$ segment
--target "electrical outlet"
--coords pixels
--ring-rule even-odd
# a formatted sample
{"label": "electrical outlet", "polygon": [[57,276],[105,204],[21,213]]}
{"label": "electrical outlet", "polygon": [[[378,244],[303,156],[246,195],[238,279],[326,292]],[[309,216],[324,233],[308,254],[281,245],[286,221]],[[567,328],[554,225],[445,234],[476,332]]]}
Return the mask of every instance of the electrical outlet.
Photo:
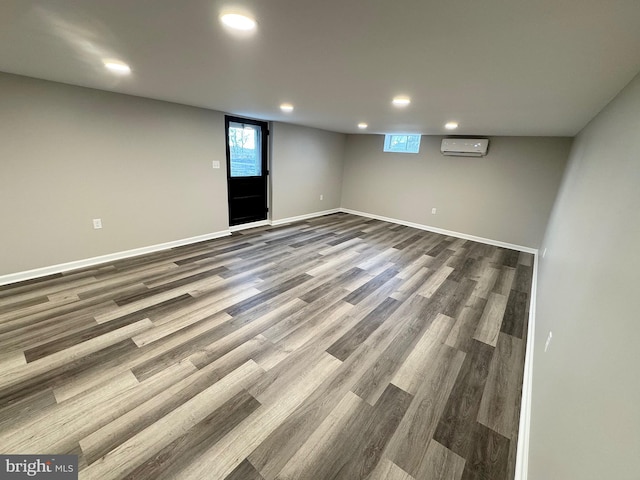
{"label": "electrical outlet", "polygon": [[101,229],[102,227],[102,223],[101,219],[97,218],[99,219],[93,219],[93,228],[96,229]]}
{"label": "electrical outlet", "polygon": [[546,353],[549,347],[553,336],[551,331],[550,330],[547,339],[545,343],[545,347],[544,350]]}
{"label": "electrical outlet", "polygon": [[320,195],[320,199],[322,202],[323,198],[323,194]]}
{"label": "electrical outlet", "polygon": [[431,211],[431,213],[435,215],[437,213],[437,209],[436,208],[432,208]]}
{"label": "electrical outlet", "polygon": [[215,161],[215,159],[212,163],[213,168],[216,169],[220,169],[220,161]]}

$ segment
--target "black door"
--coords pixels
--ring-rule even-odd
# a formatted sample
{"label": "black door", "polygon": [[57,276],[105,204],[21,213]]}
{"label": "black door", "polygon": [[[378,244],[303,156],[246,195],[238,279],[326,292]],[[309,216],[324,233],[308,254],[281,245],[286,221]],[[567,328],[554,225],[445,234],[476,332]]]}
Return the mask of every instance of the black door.
{"label": "black door", "polygon": [[262,220],[266,220],[268,211],[267,204],[267,152],[268,132],[267,123],[253,120],[230,116],[226,116],[225,120],[228,184],[229,222],[231,226]]}

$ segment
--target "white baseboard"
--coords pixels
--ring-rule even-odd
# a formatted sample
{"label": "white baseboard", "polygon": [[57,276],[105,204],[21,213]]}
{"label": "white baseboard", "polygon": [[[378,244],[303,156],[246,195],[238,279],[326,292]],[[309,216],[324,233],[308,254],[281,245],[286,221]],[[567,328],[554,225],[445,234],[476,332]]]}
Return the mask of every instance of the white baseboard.
{"label": "white baseboard", "polygon": [[524,369],[519,428],[516,462],[515,480],[527,480],[528,472],[529,442],[530,433],[533,369],[534,346],[535,334],[536,300],[538,269],[538,262],[539,256],[535,254],[534,261],[530,305],[530,309],[528,323],[526,352]]}
{"label": "white baseboard", "polygon": [[276,226],[317,217],[340,212],[340,208],[332,209],[273,221],[267,220],[240,225],[231,227],[227,230],[212,233],[140,248],[60,264],[0,276],[0,286],[73,270],[141,255],[222,237],[229,236],[231,232],[268,225]]}
{"label": "white baseboard", "polygon": [[432,232],[501,247],[534,254],[534,258],[532,282],[525,362],[524,369],[518,441],[517,447],[515,480],[527,480],[531,413],[532,382],[535,326],[536,300],[538,265],[538,249],[494,240],[414,223],[359,211],[341,208],[341,212],[347,213],[394,223]]}
{"label": "white baseboard", "polygon": [[333,209],[301,215],[298,216],[285,218],[277,220],[272,220],[271,223],[273,226],[277,226],[298,221],[306,220],[308,219],[322,216],[337,213],[338,213],[342,210],[339,208]]}
{"label": "white baseboard", "polygon": [[271,221],[269,220],[263,220],[261,221],[257,221],[228,227],[230,232],[235,232],[248,229],[254,228],[271,225]]}
{"label": "white baseboard", "polygon": [[0,286],[50,275],[100,264],[128,258],[195,243],[223,237],[230,235],[230,230],[225,230],[217,232],[159,244],[95,257],[26,271],[0,276]]}
{"label": "white baseboard", "polygon": [[432,232],[448,236],[451,236],[486,244],[534,254],[538,254],[538,249],[529,247],[495,240],[462,233],[416,223],[382,216],[365,212],[362,212],[344,208],[340,208],[339,211],[343,212],[398,224],[418,229]]}
{"label": "white baseboard", "polygon": [[534,263],[526,350],[518,441],[515,480],[527,480],[531,407],[532,383],[532,374],[534,347],[537,279],[538,271],[538,250],[532,248],[484,238],[401,220],[344,208],[338,208],[329,210],[271,221],[269,220],[231,227],[227,230],[212,233],[164,243],[46,267],[0,276],[0,285],[13,283],[95,265],[133,257],[190,244],[228,236],[234,231],[268,225],[276,226],[335,213],[342,212],[380,220],[441,234],[456,237],[534,254]]}

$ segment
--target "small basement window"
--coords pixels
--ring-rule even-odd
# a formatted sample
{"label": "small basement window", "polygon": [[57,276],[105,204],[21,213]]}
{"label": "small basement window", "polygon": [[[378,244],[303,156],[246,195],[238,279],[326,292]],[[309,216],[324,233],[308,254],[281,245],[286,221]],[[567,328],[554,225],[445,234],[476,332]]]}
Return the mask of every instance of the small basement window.
{"label": "small basement window", "polygon": [[419,153],[421,135],[397,134],[386,134],[385,137],[384,148],[384,152],[409,153]]}

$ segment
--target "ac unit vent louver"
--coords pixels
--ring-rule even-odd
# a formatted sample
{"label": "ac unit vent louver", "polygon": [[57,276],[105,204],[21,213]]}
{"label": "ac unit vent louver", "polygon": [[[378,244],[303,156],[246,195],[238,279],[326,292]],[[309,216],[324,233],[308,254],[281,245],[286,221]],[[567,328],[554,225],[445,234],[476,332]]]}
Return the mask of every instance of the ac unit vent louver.
{"label": "ac unit vent louver", "polygon": [[441,148],[441,152],[443,155],[454,156],[461,156],[476,157],[485,156],[487,153],[489,139],[471,138],[446,138],[442,140]]}

